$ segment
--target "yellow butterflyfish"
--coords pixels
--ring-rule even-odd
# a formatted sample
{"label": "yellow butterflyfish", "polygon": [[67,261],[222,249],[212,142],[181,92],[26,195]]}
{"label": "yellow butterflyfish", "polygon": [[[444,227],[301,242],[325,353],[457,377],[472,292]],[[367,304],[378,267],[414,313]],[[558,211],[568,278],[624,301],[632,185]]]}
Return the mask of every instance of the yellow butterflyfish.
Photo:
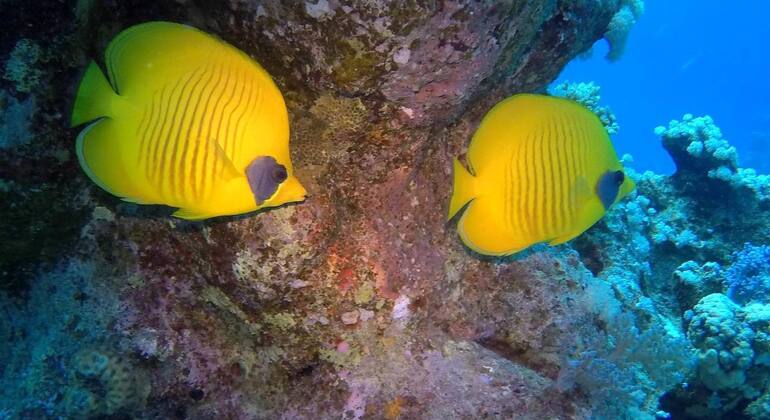
{"label": "yellow butterflyfish", "polygon": [[581,105],[570,100],[541,95],[519,94],[501,101],[486,114],[471,141],[467,155],[468,171],[456,158],[454,165],[454,187],[449,210],[449,220],[465,208],[457,224],[457,230],[463,242],[473,251],[487,255],[510,255],[537,243],[545,242],[554,245],[566,242],[578,236],[602,218],[609,207],[629,194],[635,187],[633,181],[626,176],[607,133],[597,116]]}
{"label": "yellow butterflyfish", "polygon": [[144,204],[163,204],[179,208],[173,216],[193,220],[243,213],[303,200],[306,192],[294,175],[289,152],[289,132],[288,115],[282,95],[267,72],[246,54],[220,40],[192,27],[168,22],[148,22],[125,29],[110,42],[104,57],[109,81],[95,62],[91,62],[79,86],[71,120],[72,126],[88,123],[77,138],[77,153],[81,167],[94,182],[106,191],[127,201]]}

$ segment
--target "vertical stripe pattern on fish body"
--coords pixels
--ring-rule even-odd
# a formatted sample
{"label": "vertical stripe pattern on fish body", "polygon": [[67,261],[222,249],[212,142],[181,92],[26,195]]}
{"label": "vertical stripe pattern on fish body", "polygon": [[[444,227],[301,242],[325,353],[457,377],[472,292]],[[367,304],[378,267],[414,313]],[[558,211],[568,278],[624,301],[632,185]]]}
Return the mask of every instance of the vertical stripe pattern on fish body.
{"label": "vertical stripe pattern on fish body", "polygon": [[[454,190],[449,214],[450,218],[466,208],[457,224],[461,238],[473,251],[493,255],[504,255],[517,252],[539,242],[562,243],[578,235],[600,219],[606,209],[594,190],[599,181],[610,175],[622,174],[622,168],[604,128],[595,115],[580,105],[568,100],[536,95],[516,95],[498,104],[486,115],[471,142],[467,158],[471,173],[456,161]],[[623,178],[617,186],[612,199],[620,200],[634,188],[631,179]]]}

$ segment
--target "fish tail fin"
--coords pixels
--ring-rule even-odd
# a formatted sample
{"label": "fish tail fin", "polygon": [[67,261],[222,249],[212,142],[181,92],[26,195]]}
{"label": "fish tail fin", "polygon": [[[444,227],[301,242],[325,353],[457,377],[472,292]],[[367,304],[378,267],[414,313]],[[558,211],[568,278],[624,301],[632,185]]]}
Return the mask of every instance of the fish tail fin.
{"label": "fish tail fin", "polygon": [[131,181],[132,177],[126,169],[121,158],[119,148],[114,147],[120,142],[120,131],[115,129],[114,121],[109,119],[101,119],[92,123],[82,130],[76,141],[76,150],[79,162],[83,170],[93,182],[106,191],[118,197],[127,197],[131,201],[137,200],[138,195],[136,189]]}
{"label": "fish tail fin", "polygon": [[469,202],[474,199],[476,194],[475,187],[475,178],[460,162],[456,157],[454,163],[454,185],[447,220],[451,219]]}
{"label": "fish tail fin", "polygon": [[97,119],[101,117],[111,116],[112,102],[117,95],[102,71],[93,60],[88,67],[79,86],[73,108],[71,119],[71,126],[74,127]]}

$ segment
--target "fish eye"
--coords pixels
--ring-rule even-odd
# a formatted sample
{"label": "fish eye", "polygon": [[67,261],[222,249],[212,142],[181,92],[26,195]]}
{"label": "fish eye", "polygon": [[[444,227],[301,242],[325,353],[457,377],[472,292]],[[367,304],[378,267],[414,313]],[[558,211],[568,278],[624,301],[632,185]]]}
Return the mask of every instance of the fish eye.
{"label": "fish eye", "polygon": [[625,175],[624,175],[623,171],[616,171],[614,176],[616,184],[619,185],[623,183],[625,179]]}
{"label": "fish eye", "polygon": [[277,183],[281,183],[287,179],[287,172],[284,166],[280,165],[274,169],[274,170],[272,174],[272,179]]}

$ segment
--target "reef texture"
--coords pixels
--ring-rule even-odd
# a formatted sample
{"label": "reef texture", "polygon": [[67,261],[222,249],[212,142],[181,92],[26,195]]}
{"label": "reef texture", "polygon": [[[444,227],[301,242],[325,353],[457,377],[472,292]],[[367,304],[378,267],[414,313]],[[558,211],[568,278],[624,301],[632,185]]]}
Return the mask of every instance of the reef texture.
{"label": "reef texture", "polygon": [[[9,26],[0,35],[4,69],[0,95],[0,264],[1,287],[0,354],[1,418],[91,417],[96,418],[651,418],[683,413],[703,417],[744,413],[759,419],[768,403],[768,317],[744,305],[767,305],[746,296],[768,284],[750,267],[764,249],[743,248],[743,241],[765,246],[768,236],[768,203],[761,176],[742,169],[710,120],[689,118],[659,133],[680,168],[672,177],[634,173],[640,190],[580,239],[556,248],[540,247],[507,259],[485,259],[466,250],[446,220],[453,157],[462,154],[479,120],[492,104],[513,93],[543,91],[566,63],[604,36],[619,49],[633,17],[642,12],[640,1],[589,0],[476,2],[386,1],[120,1],[36,2],[1,0],[0,11]],[[124,27],[153,18],[189,23],[228,40],[260,61],[280,85],[289,106],[295,170],[310,194],[306,202],[256,214],[191,223],[170,218],[171,209],[128,204],[105,193],[86,179],[73,155],[76,130],[67,128],[70,99],[88,57],[100,57],[108,41]],[[746,297],[745,303],[730,303],[730,296]]]}

